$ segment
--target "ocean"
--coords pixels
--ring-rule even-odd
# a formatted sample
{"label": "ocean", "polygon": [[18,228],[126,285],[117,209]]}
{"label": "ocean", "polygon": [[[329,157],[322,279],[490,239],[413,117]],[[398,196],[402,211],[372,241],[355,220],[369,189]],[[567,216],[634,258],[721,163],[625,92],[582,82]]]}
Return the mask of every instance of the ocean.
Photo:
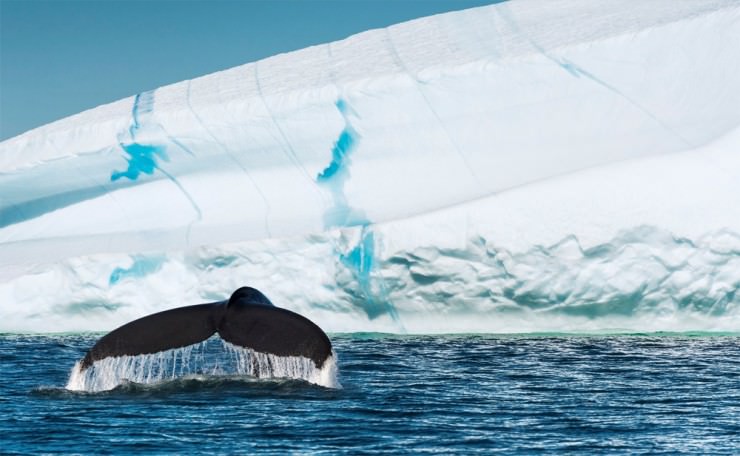
{"label": "ocean", "polygon": [[3,454],[109,454],[260,453],[267,454],[484,453],[529,454],[672,453],[738,454],[740,446],[740,334],[699,333],[466,335],[395,335],[372,333],[330,334],[337,357],[340,388],[326,388],[302,381],[199,374],[151,385],[128,383],[109,391],[96,393],[74,392],[64,389],[73,366],[102,334],[32,335],[0,335],[0,366],[4,379],[0,386],[0,432]]}

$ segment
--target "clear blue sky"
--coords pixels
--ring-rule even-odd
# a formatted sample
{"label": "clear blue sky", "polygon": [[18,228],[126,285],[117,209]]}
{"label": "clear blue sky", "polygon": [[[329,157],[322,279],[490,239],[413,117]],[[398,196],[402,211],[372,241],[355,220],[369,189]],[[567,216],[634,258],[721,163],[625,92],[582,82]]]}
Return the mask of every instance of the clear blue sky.
{"label": "clear blue sky", "polygon": [[493,3],[496,0],[268,0],[230,0],[0,0],[0,141],[57,119],[146,90],[263,58],[275,54],[343,38],[367,29],[382,27],[418,17]]}

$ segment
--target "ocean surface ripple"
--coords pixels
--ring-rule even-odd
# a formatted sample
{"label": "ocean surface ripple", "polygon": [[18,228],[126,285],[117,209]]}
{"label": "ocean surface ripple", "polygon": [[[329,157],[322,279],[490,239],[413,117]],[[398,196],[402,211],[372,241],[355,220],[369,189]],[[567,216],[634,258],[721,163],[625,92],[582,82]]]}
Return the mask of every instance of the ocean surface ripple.
{"label": "ocean surface ripple", "polygon": [[154,386],[128,384],[104,393],[75,393],[63,389],[72,366],[96,340],[97,335],[38,336],[0,335],[0,367],[4,375],[0,390],[0,433],[4,439],[3,453],[95,453],[128,454],[136,450],[154,453],[342,453],[429,452],[460,453],[503,451],[510,453],[568,453],[620,452],[737,454],[740,449],[740,348],[738,335],[654,334],[641,335],[397,336],[378,334],[333,335],[343,389],[327,389],[299,381],[217,377],[190,377]]}

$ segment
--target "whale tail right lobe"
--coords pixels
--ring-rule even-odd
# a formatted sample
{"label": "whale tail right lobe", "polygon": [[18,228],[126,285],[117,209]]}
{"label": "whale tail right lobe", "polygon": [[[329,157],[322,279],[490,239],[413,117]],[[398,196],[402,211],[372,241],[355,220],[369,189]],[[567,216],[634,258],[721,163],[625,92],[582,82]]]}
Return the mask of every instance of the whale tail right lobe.
{"label": "whale tail right lobe", "polygon": [[324,362],[332,353],[331,342],[325,333],[313,322],[297,313],[281,308],[230,300],[227,306],[225,315],[218,328],[218,332],[222,339],[235,345],[252,349],[258,352],[272,354],[278,356],[301,356],[312,359],[317,368],[322,368]]}

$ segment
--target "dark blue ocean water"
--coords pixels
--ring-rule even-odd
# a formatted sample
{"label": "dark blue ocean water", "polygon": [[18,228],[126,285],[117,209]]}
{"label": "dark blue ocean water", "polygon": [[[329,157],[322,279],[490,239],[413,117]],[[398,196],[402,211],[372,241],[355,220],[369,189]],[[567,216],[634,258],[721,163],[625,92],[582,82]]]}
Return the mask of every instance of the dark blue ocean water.
{"label": "dark blue ocean water", "polygon": [[332,390],[297,381],[251,381],[220,378],[176,381],[157,386],[128,385],[109,392],[93,394],[73,393],[63,389],[72,366],[99,336],[0,336],[0,452],[5,453],[209,453],[378,453],[383,452],[504,453],[690,453],[731,454],[740,452],[740,337],[699,335],[593,336],[390,336],[357,334],[332,336],[339,359],[341,390]]}

